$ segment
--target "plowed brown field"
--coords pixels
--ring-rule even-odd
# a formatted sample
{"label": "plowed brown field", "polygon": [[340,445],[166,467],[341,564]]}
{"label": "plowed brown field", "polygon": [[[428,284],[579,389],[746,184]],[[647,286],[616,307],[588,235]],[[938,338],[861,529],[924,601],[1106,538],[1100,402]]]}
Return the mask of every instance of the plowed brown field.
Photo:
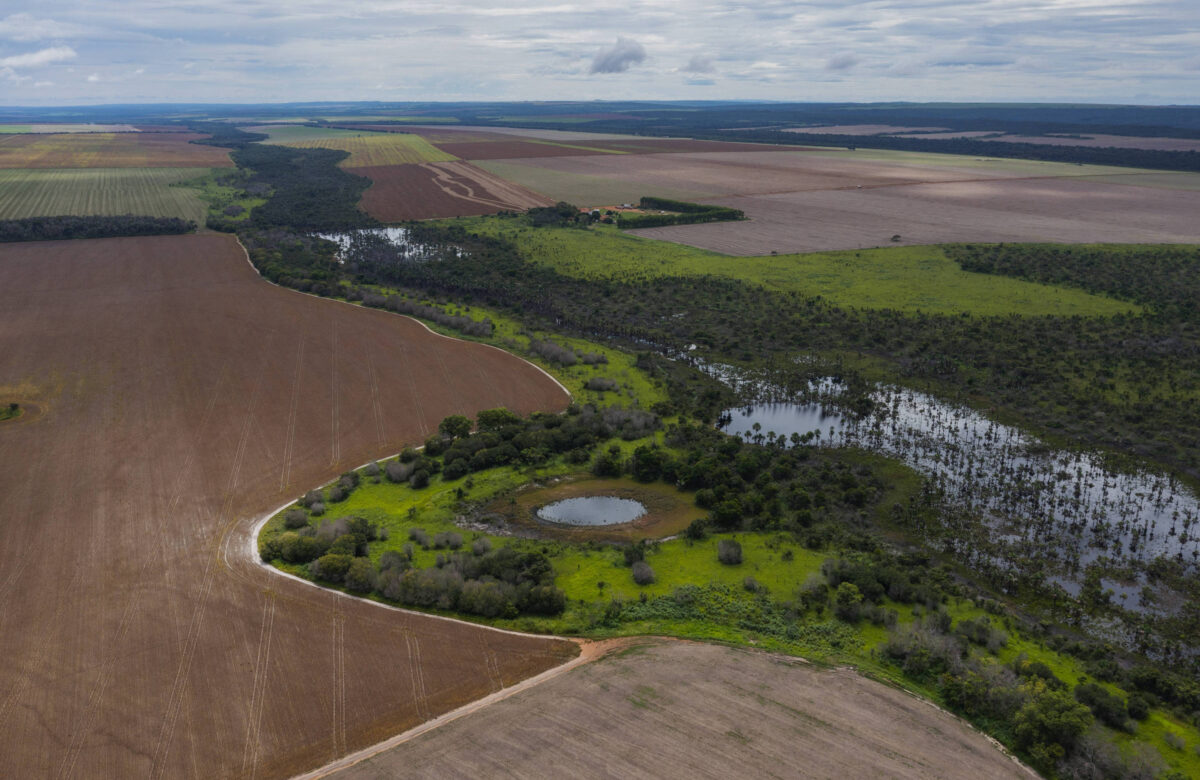
{"label": "plowed brown field", "polygon": [[383,780],[387,778],[595,777],[698,778],[1036,778],[1036,774],[1023,767],[962,721],[910,695],[845,670],[822,670],[794,659],[712,645],[636,640],[631,648],[589,664],[577,666],[545,682],[410,739],[333,775],[338,780]]}
{"label": "plowed brown field", "polygon": [[551,205],[552,201],[547,198],[464,162],[431,163],[349,169],[354,173],[370,177],[373,183],[364,194],[360,205],[370,215],[385,222],[490,214],[506,210],[522,210],[537,206]]}
{"label": "plowed brown field", "polygon": [[49,135],[29,134],[0,136],[0,168],[185,167],[233,167],[228,149],[190,143],[190,141],[210,137],[203,134],[187,133],[78,133]]}
{"label": "plowed brown field", "polygon": [[289,579],[259,566],[251,556],[253,518],[355,465],[422,439],[443,416],[503,405],[524,412],[565,407],[566,394],[538,369],[496,349],[436,336],[415,321],[294,293],[262,282],[229,236],[206,235],[3,245],[0,258],[0,395],[37,406],[39,417],[0,429],[0,658],[0,767],[6,777],[280,777],[320,765],[561,662],[575,646],[387,609]]}

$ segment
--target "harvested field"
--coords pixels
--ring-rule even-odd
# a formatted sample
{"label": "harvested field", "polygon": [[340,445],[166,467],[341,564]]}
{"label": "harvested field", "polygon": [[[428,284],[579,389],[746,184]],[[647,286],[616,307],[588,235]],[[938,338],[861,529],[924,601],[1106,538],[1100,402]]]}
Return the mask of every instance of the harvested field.
{"label": "harvested field", "polygon": [[117,133],[42,134],[28,133],[0,137],[0,168],[101,168],[136,167],[233,167],[228,149],[189,143],[209,136],[192,133]]}
{"label": "harvested field", "polygon": [[506,210],[522,210],[536,206],[550,205],[552,201],[526,189],[464,162],[431,163],[351,169],[355,173],[371,177],[373,184],[364,194],[360,205],[367,213],[383,222],[391,222],[488,214]]}
{"label": "harvested field", "polygon": [[189,219],[202,225],[207,208],[194,189],[170,185],[196,178],[205,171],[194,168],[89,168],[85,169],[0,169],[0,219],[17,219],[29,217],[71,215],[77,216],[130,214]]}
{"label": "harvested field", "polygon": [[1200,192],[1118,186],[1084,179],[996,179],[904,185],[848,190],[834,190],[720,198],[711,202],[743,210],[750,221],[639,230],[638,234],[735,255],[752,255],[860,248],[901,244],[1022,241],[1077,243],[1200,243],[1200,225],[1194,217],[1200,210]]}
{"label": "harvested field", "polygon": [[[340,164],[344,167],[354,168],[397,165],[454,160],[454,156],[443,152],[418,135],[394,133],[369,134],[365,133],[357,134],[347,130],[347,134],[334,137],[321,137],[278,142],[283,145],[301,148],[316,148],[337,149],[349,152],[350,156]],[[336,132],[322,129],[325,133]]]}
{"label": "harvested field", "polygon": [[0,712],[6,774],[15,777],[283,777],[324,763],[562,662],[574,645],[395,611],[285,578],[251,561],[254,518],[351,467],[423,439],[444,415],[503,405],[523,411],[564,408],[568,398],[543,372],[498,350],[433,335],[416,321],[302,295],[266,284],[253,272],[233,237],[212,235],[12,244],[0,246],[0,389],[16,388],[42,415],[29,423],[0,427],[0,491],[9,520],[0,526]]}
{"label": "harvested field", "polygon": [[835,125],[782,128],[783,132],[802,134],[829,134],[866,136],[888,134],[934,132],[949,130],[944,127],[899,126],[883,124],[855,124],[853,125]]}
{"label": "harvested field", "polygon": [[[460,131],[485,132],[485,133],[570,143],[581,142],[587,143],[605,140],[636,139],[641,136],[622,134],[555,130],[535,128],[522,128],[491,126],[456,125],[454,129]],[[435,134],[448,129],[437,125],[413,125],[410,130],[425,135]]]}
{"label": "harvested field", "polygon": [[973,138],[988,141],[1045,145],[1053,146],[1106,147],[1161,151],[1200,151],[1200,140],[1194,139],[1163,137],[1143,137],[1097,134],[1078,137],[1049,135],[1035,136],[1008,134],[997,131],[951,131],[942,133],[902,135],[901,137],[935,139]]}
{"label": "harvested field", "polygon": [[572,146],[540,141],[525,141],[502,138],[502,140],[463,143],[445,142],[437,143],[438,148],[461,159],[474,161],[502,159],[576,156],[590,154],[618,154],[622,152],[595,147],[591,148]]}
{"label": "harvested field", "polygon": [[845,670],[822,670],[795,659],[748,650],[686,642],[635,640],[628,648],[583,665],[412,738],[332,775],[340,780],[379,780],[396,777],[622,777],[1037,778],[964,722],[908,694]]}

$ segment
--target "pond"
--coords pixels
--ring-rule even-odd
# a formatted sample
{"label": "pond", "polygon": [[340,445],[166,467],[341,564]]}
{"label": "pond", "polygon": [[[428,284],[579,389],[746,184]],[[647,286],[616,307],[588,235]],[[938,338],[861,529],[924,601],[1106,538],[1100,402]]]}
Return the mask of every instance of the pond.
{"label": "pond", "polygon": [[399,259],[410,261],[422,261],[436,259],[446,254],[454,254],[459,251],[453,247],[438,247],[410,240],[410,231],[402,227],[388,227],[384,228],[370,228],[339,232],[315,233],[316,236],[336,243],[339,248],[337,255],[339,261],[344,262],[355,253],[368,256],[376,249],[385,249],[389,255],[399,252]]}
{"label": "pond", "polygon": [[565,499],[540,507],[535,513],[542,521],[575,526],[603,526],[629,523],[646,514],[646,507],[638,501],[610,496],[587,496]]}

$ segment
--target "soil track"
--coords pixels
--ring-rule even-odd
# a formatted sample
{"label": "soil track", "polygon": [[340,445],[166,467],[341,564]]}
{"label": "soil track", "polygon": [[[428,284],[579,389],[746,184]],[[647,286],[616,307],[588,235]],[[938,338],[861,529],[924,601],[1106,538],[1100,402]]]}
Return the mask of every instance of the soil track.
{"label": "soil track", "polygon": [[521,411],[563,408],[567,396],[538,369],[498,350],[433,335],[417,321],[300,295],[259,280],[231,236],[205,235],[3,245],[1,249],[0,387],[18,387],[46,412],[27,424],[0,427],[0,494],[8,519],[0,528],[0,754],[5,775],[29,777],[282,777],[320,765],[560,663],[576,651],[571,644],[389,610],[273,575],[246,557],[255,516],[355,465],[421,440],[443,416],[502,405]]}
{"label": "soil track", "polygon": [[538,685],[421,734],[332,775],[340,780],[379,780],[401,776],[438,778],[521,777],[752,777],[1033,778],[1037,776],[1005,754],[988,739],[957,718],[910,695],[845,670],[822,670],[794,658],[704,644],[642,640],[592,663],[579,665]]}

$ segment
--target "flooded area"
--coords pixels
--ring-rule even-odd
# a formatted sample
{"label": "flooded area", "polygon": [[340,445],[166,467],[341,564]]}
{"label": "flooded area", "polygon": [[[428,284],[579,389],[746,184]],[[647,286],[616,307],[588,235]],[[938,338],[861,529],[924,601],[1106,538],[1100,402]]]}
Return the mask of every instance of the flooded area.
{"label": "flooded area", "polygon": [[368,228],[343,232],[315,233],[317,237],[334,242],[339,248],[337,256],[340,262],[344,262],[354,254],[368,254],[375,249],[384,249],[393,254],[398,250],[401,256],[397,259],[418,262],[437,259],[449,253],[457,253],[458,249],[451,247],[434,246],[410,240],[410,231],[402,227],[387,227],[383,228]]}
{"label": "flooded area", "polygon": [[540,507],[536,512],[537,517],[542,521],[575,526],[603,526],[630,523],[646,514],[646,507],[640,502],[634,500],[609,496],[585,496],[565,499]]}

